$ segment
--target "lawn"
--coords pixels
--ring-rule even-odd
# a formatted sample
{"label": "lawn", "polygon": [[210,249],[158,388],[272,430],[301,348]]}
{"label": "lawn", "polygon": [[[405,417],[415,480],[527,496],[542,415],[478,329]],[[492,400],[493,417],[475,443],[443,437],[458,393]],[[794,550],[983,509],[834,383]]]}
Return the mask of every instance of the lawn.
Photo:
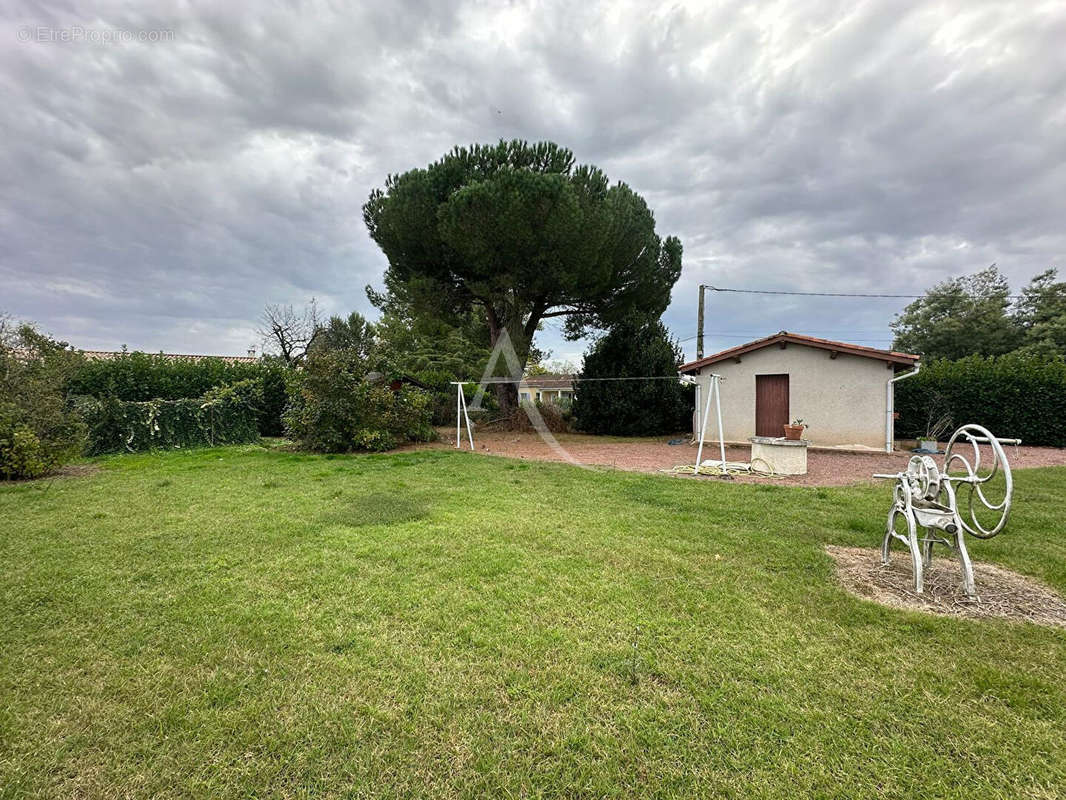
{"label": "lawn", "polygon": [[[1016,623],[956,620],[891,610],[850,597],[835,584],[824,543],[876,546],[892,489],[887,485],[824,490],[689,480],[436,451],[328,458],[252,446],[110,458],[92,475],[0,487],[0,797],[510,796],[751,797],[1055,797],[1066,790],[1066,631]],[[1065,468],[1017,471],[1016,514],[1006,535],[970,547],[975,558],[1015,568],[1066,593]]]}

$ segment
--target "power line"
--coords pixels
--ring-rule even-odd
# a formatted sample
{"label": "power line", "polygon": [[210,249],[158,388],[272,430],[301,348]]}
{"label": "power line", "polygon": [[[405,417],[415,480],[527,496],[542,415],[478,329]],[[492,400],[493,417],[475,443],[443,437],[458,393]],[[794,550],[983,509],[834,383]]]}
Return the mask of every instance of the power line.
{"label": "power line", "polygon": [[872,298],[913,299],[922,299],[924,295],[871,293],[848,293],[826,292],[810,292],[775,290],[760,290],[717,287],[709,285],[706,287],[716,292],[722,292],[769,295],[806,296],[841,297]]}
{"label": "power line", "polygon": [[[654,376],[632,377],[611,377],[589,378],[575,377],[575,380],[580,382],[599,381],[625,381],[648,380],[677,380],[677,374],[670,376]],[[536,381],[535,377],[531,380]]]}
{"label": "power line", "polygon": [[[576,375],[571,378],[571,383],[580,382],[659,380],[667,380],[678,381],[678,374],[668,376],[609,377],[587,378],[580,377]],[[457,381],[451,381],[450,385],[456,385],[460,383],[469,384],[494,385],[501,384],[515,384],[523,382],[532,383],[537,383],[537,376],[530,376],[517,379],[504,377],[493,377],[479,380]],[[564,379],[555,378],[548,379],[558,383],[566,382]],[[563,387],[538,387],[550,391],[555,388]]]}
{"label": "power line", "polygon": [[[742,289],[719,287],[706,285],[707,288],[717,292],[742,293],[748,294],[771,295],[798,296],[829,297],[874,298],[903,299],[926,299],[927,294],[916,295],[910,294],[864,293],[820,292],[806,292],[798,291]],[[1015,300],[1024,296],[1022,295],[1005,295],[1006,299]]]}

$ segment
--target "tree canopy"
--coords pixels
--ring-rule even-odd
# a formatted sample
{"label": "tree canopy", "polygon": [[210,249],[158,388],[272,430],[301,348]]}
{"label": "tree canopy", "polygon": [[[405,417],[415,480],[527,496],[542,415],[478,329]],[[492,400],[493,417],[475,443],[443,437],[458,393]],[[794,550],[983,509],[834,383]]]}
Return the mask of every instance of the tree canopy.
{"label": "tree canopy", "polygon": [[1019,331],[1010,316],[1010,290],[1006,278],[993,266],[969,276],[949,279],[930,288],[924,297],[914,301],[890,324],[895,336],[894,346],[897,350],[919,353],[929,358],[957,359],[974,354],[987,356],[1004,354],[1017,348],[1021,342]]}
{"label": "tree canopy", "polygon": [[[550,143],[503,142],[457,149],[425,168],[387,177],[384,189],[373,190],[363,210],[368,231],[389,260],[384,282],[388,295],[418,311],[428,311],[442,319],[461,318],[474,309],[485,318],[492,347],[506,331],[523,367],[541,320],[564,316],[566,335],[575,339],[591,329],[602,329],[636,314],[659,316],[669,303],[671,289],[680,275],[682,249],[678,238],[657,236],[653,215],[644,200],[624,183],[609,185],[607,177],[595,166],[576,166],[572,152]],[[513,405],[516,397],[514,386],[502,385],[501,405]]]}
{"label": "tree canopy", "polygon": [[1066,282],[1056,280],[1058,271],[1049,269],[1035,277],[1023,291],[1015,307],[1015,318],[1023,335],[1023,349],[1036,353],[1047,354],[1066,354]]}
{"label": "tree canopy", "polygon": [[345,318],[335,315],[331,316],[326,322],[318,324],[307,347],[309,354],[326,350],[353,350],[365,359],[369,358],[375,344],[375,327],[360,314],[353,311]]}
{"label": "tree canopy", "polygon": [[894,348],[919,353],[930,359],[956,360],[973,355],[996,356],[1021,350],[1029,354],[1047,356],[1066,355],[1066,282],[1057,280],[1057,270],[1049,269],[1034,277],[1013,302],[1006,278],[993,266],[969,276],[954,278],[935,285],[923,297],[913,302],[890,324],[895,334]]}

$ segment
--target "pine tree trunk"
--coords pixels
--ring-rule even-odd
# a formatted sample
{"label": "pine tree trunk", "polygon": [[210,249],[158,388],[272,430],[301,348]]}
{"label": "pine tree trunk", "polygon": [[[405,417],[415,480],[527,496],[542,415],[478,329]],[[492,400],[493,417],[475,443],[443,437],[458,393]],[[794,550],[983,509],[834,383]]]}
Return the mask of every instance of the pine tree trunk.
{"label": "pine tree trunk", "polygon": [[509,420],[518,408],[518,381],[523,376],[529,353],[531,337],[527,336],[520,317],[503,322],[493,309],[488,309],[487,315],[491,345],[495,349],[503,331],[507,331],[520,367],[517,375],[510,375],[507,365],[507,360],[501,356],[494,369],[496,376],[504,376],[516,379],[513,383],[508,382],[495,384],[495,392],[501,417]]}
{"label": "pine tree trunk", "polygon": [[502,383],[495,385],[495,389],[497,400],[500,410],[500,416],[506,419],[510,419],[518,407],[518,396],[517,385],[510,383]]}

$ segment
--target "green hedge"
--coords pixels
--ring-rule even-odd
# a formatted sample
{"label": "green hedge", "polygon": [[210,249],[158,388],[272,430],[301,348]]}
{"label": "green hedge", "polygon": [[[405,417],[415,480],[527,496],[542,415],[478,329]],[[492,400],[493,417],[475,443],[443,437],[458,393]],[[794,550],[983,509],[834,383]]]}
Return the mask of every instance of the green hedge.
{"label": "green hedge", "polygon": [[162,400],[158,399],[142,402],[123,401],[113,397],[102,399],[83,397],[75,399],[75,408],[89,426],[89,455],[163,448],[183,448],[252,442],[259,438],[256,399],[260,389],[257,381],[247,380],[228,386],[213,388],[197,399]]}
{"label": "green hedge", "polygon": [[952,417],[954,427],[971,423],[982,425],[998,436],[1022,439],[1024,444],[1066,447],[1066,362],[1061,358],[1048,359],[1017,354],[986,358],[974,356],[956,361],[934,361],[922,366],[918,375],[895,384],[895,406],[900,415],[895,431],[900,438],[916,437],[924,433],[930,404],[937,404]]}
{"label": "green hedge", "polygon": [[129,352],[108,360],[86,361],[69,382],[68,393],[77,396],[87,396],[99,399],[113,398],[124,401],[143,402],[158,400],[177,400],[200,397],[213,388],[249,379],[260,379],[263,387],[258,410],[259,434],[266,436],[280,436],[283,432],[281,417],[287,401],[286,380],[288,369],[277,359],[265,358],[255,363],[241,362],[230,363],[220,358],[176,359],[157,354]]}

